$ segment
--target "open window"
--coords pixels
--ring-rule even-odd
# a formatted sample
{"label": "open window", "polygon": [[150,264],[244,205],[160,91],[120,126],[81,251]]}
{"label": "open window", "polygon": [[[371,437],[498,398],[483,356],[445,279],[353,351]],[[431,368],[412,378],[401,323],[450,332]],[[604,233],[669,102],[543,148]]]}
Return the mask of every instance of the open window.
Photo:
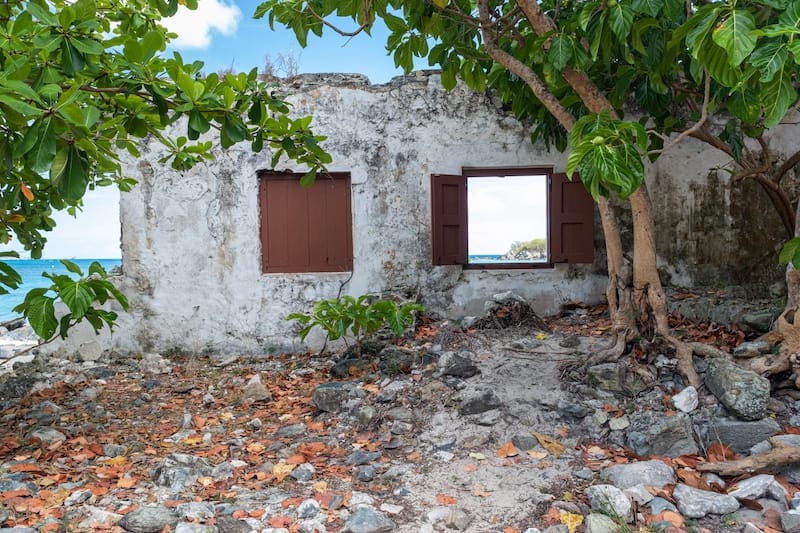
{"label": "open window", "polygon": [[314,184],[307,188],[300,185],[299,180],[302,174],[272,173],[266,172],[259,175],[260,228],[262,251],[262,272],[267,273],[331,272],[351,271],[353,267],[351,199],[350,177],[349,173],[333,173],[318,176]]}
{"label": "open window", "polygon": [[564,173],[554,173],[547,168],[477,169],[469,168],[460,175],[432,175],[432,222],[433,262],[437,265],[460,264],[468,268],[533,268],[550,267],[557,262],[588,263],[593,261],[593,237],[594,203],[579,180],[569,181]]}

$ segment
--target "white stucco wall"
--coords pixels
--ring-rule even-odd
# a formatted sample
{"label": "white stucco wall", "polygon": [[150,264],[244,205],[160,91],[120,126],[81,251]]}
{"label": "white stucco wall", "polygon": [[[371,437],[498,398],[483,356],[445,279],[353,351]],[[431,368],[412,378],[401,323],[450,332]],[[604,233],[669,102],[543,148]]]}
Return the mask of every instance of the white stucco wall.
{"label": "white stucco wall", "polygon": [[[364,77],[334,75],[328,80],[322,75],[286,89],[296,115],[312,114],[315,133],[329,136],[324,146],[334,158],[329,170],[352,173],[354,269],[351,274],[261,274],[257,172],[269,167],[270,153],[252,154],[246,145],[215,152],[215,160],[181,173],[158,163],[164,151],[157,142],[146,143],[138,160],[127,160],[125,172],[140,183],[121,199],[123,274],[121,289],[130,297],[131,311],[123,316],[110,341],[120,351],[179,350],[219,353],[267,353],[299,348],[294,332],[284,317],[292,311],[308,311],[315,301],[342,293],[354,295],[392,290],[416,292],[429,309],[449,317],[482,312],[483,302],[497,292],[511,290],[531,300],[539,313],[555,313],[564,300],[600,301],[606,280],[586,267],[559,266],[553,269],[510,271],[464,271],[458,266],[432,267],[431,255],[430,174],[435,173],[461,173],[462,167],[552,166],[563,170],[564,156],[530,144],[528,129],[500,110],[486,97],[461,88],[448,93],[442,89],[438,75],[422,75],[382,86],[371,86]],[[304,170],[287,161],[279,170]]]}

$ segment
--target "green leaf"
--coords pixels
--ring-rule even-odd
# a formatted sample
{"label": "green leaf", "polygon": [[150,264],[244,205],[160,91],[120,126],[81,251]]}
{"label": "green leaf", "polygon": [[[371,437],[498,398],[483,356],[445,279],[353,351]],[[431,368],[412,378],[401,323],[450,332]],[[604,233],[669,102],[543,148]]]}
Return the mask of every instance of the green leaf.
{"label": "green leaf", "polygon": [[750,59],[750,64],[758,68],[761,74],[760,81],[763,83],[771,81],[776,73],[782,68],[788,59],[788,52],[786,47],[782,41],[777,39],[770,39],[762,42],[753,52]]}
{"label": "green leaf", "polygon": [[662,9],[663,5],[663,0],[633,0],[632,4],[632,8],[639,13],[643,13],[648,15],[652,17],[656,17]]}
{"label": "green leaf", "polygon": [[55,333],[58,326],[58,322],[55,316],[54,302],[52,298],[45,296],[39,296],[31,299],[24,311],[24,315],[35,332],[42,339],[47,340],[51,338]]}
{"label": "green leaf", "polygon": [[37,122],[40,127],[30,129],[27,135],[34,135],[35,139],[30,150],[26,155],[26,159],[32,170],[36,172],[46,172],[50,167],[56,154],[56,137],[51,117],[46,117]]}
{"label": "green leaf", "polygon": [[792,75],[790,70],[786,68],[782,68],[776,75],[771,82],[765,84],[762,90],[764,106],[764,126],[768,128],[775,126],[781,121],[790,107],[797,100],[797,92],[792,82]]}
{"label": "green leaf", "polygon": [[779,255],[779,264],[785,265],[791,262],[795,269],[800,270],[800,237],[795,237],[785,243]]}
{"label": "green leaf", "polygon": [[83,276],[83,272],[77,264],[72,261],[68,260],[60,260],[61,264],[70,272],[79,276]]}
{"label": "green leaf", "polygon": [[84,316],[87,311],[91,306],[94,299],[93,293],[87,288],[82,280],[78,280],[59,288],[59,297],[68,307],[74,319],[79,319]]}
{"label": "green leaf", "polygon": [[755,28],[755,21],[753,17],[748,11],[741,9],[734,9],[725,17],[723,21],[714,28],[712,35],[713,41],[727,52],[729,65],[736,67],[754,50],[756,45]]}
{"label": "green leaf", "polygon": [[20,114],[26,117],[32,117],[41,114],[41,110],[32,106],[25,102],[7,94],[0,94],[0,103],[5,105]]}
{"label": "green leaf", "polygon": [[572,57],[574,52],[572,40],[567,35],[559,34],[552,40],[548,54],[548,59],[553,69],[557,71],[561,71],[565,67]]}
{"label": "green leaf", "polygon": [[608,18],[609,24],[613,32],[620,41],[625,41],[630,33],[633,23],[634,14],[631,8],[625,2],[618,2],[615,6],[609,8],[609,16]]}

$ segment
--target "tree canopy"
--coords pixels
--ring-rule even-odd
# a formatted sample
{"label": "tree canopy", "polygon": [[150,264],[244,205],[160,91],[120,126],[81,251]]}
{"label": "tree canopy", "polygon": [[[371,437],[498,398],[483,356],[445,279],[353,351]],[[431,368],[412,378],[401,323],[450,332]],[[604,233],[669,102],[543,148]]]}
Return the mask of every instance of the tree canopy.
{"label": "tree canopy", "polygon": [[[270,150],[274,167],[283,156],[302,162],[310,169],[306,181],[311,180],[329,159],[310,129],[311,117],[288,118],[289,106],[271,93],[271,86],[260,80],[255,68],[250,73],[203,74],[203,62],[185,63],[178,53],[165,57],[166,44],[174,37],[159,21],[176,13],[179,4],[193,10],[198,0],[31,0],[0,3],[0,165],[3,171],[0,186],[0,245],[17,241],[35,258],[41,257],[48,231],[54,227],[53,210],[77,211],[88,188],[116,185],[124,192],[135,184],[121,172],[120,154],[126,152],[138,157],[138,143],[146,136],[155,136],[168,150],[163,162],[183,171],[211,157],[212,142],[203,135],[215,129],[222,148],[247,141],[254,151]],[[85,318],[97,329],[114,323],[116,314],[93,307],[113,297],[125,308],[127,300],[107,281],[100,265],[89,270],[100,279],[90,280],[73,265],[66,266],[80,278],[58,277],[49,289],[32,290],[15,310],[23,312],[37,333],[46,340],[59,331],[63,336],[71,325]],[[0,261],[0,296],[21,285],[20,276],[6,263]],[[60,298],[70,311],[60,322],[55,321],[54,302]],[[168,135],[183,128],[175,139]],[[17,255],[6,251],[2,257]]]}

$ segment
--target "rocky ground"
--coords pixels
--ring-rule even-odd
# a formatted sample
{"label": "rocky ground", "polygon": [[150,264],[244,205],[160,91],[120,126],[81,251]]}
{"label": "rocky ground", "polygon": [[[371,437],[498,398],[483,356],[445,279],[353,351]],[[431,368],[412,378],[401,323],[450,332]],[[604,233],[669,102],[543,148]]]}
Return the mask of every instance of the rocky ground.
{"label": "rocky ground", "polygon": [[[268,360],[240,357],[210,358],[150,353],[134,358],[111,355],[96,362],[33,359],[0,378],[0,531],[263,532],[532,532],[719,531],[800,532],[800,497],[794,498],[800,470],[790,465],[766,469],[764,473],[722,477],[703,471],[704,466],[799,443],[797,407],[791,393],[770,392],[770,384],[723,361],[697,361],[707,384],[699,391],[683,386],[668,346],[640,344],[633,366],[597,365],[586,369],[585,359],[610,343],[602,311],[578,307],[547,323],[519,311],[514,298],[497,300],[487,316],[465,327],[429,321],[399,346],[374,346],[362,359],[298,353]],[[730,349],[746,340],[744,332],[688,322],[675,328]]]}

